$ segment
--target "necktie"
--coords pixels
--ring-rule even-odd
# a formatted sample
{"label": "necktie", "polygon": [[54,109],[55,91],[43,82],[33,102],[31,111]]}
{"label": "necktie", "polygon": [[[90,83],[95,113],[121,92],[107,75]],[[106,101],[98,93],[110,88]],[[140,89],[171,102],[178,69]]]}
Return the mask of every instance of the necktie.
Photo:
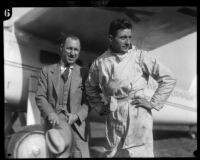
{"label": "necktie", "polygon": [[64,80],[65,83],[68,79],[69,72],[69,68],[67,66],[65,70],[62,75],[62,76]]}

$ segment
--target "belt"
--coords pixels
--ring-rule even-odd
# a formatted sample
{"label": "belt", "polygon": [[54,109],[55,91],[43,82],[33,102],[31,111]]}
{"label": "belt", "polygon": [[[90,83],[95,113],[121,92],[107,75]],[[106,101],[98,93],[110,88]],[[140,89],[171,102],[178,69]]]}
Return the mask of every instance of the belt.
{"label": "belt", "polygon": [[115,111],[117,109],[118,103],[128,102],[129,103],[135,98],[141,98],[143,97],[135,94],[131,94],[126,97],[118,98],[111,96],[110,99],[110,111]]}
{"label": "belt", "polygon": [[123,102],[130,101],[134,98],[136,97],[131,97],[127,96],[129,97],[117,98],[116,97],[117,102]]}
{"label": "belt", "polygon": [[[134,94],[131,94],[126,97],[120,97],[114,98],[118,101],[116,102],[119,102],[131,101],[135,98],[143,98],[143,96]],[[111,95],[111,97],[112,97],[112,96]]]}

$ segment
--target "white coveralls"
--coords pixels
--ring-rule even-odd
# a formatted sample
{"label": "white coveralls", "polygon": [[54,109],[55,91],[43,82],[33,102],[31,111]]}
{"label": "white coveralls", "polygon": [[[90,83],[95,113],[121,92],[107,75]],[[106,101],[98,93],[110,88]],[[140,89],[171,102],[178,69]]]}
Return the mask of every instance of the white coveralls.
{"label": "white coveralls", "polygon": [[[148,111],[142,107],[136,107],[130,103],[132,98],[138,97],[145,98],[144,90],[148,82],[149,76],[151,76],[158,82],[158,87],[151,99],[154,109],[159,110],[163,107],[164,103],[168,98],[175,87],[176,81],[175,79],[171,77],[171,73],[167,68],[163,66],[151,55],[148,52],[139,50],[133,46],[128,52],[123,55],[119,55],[114,53],[109,49],[94,61],[90,69],[88,78],[86,81],[86,92],[89,104],[99,112],[104,106],[100,96],[100,90],[101,90],[109,106],[110,113],[106,116],[106,137],[112,151],[109,157],[126,157],[124,156],[133,157],[154,157],[153,150],[153,137],[152,133],[153,121],[151,111]],[[129,155],[125,155],[122,151],[126,150]]]}

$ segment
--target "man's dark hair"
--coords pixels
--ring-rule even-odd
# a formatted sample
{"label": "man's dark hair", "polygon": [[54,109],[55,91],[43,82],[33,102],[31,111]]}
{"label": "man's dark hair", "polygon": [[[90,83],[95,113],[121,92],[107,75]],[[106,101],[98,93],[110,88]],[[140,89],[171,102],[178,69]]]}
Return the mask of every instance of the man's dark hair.
{"label": "man's dark hair", "polygon": [[114,36],[116,35],[118,30],[123,29],[132,29],[132,25],[130,21],[125,18],[121,18],[113,20],[110,24],[109,31],[109,33],[107,34]]}
{"label": "man's dark hair", "polygon": [[[61,35],[60,44],[63,45],[64,45],[67,38],[70,38],[74,40],[78,40],[80,42],[80,40],[76,35],[71,34],[69,35],[63,34]],[[80,43],[80,47],[81,47],[81,43]]]}

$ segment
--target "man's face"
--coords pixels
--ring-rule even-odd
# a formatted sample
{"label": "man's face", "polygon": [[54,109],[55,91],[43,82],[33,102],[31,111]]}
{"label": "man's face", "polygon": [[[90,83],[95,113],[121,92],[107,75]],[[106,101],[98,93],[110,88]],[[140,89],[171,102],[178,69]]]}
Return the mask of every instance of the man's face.
{"label": "man's face", "polygon": [[129,49],[131,45],[132,31],[131,29],[122,29],[118,30],[116,35],[114,36],[116,37],[110,36],[110,40],[112,48],[115,52],[123,54],[126,53]]}
{"label": "man's face", "polygon": [[70,65],[75,63],[79,56],[80,50],[80,42],[81,41],[77,40],[71,38],[67,38],[63,47],[61,47],[61,57],[64,63]]}

